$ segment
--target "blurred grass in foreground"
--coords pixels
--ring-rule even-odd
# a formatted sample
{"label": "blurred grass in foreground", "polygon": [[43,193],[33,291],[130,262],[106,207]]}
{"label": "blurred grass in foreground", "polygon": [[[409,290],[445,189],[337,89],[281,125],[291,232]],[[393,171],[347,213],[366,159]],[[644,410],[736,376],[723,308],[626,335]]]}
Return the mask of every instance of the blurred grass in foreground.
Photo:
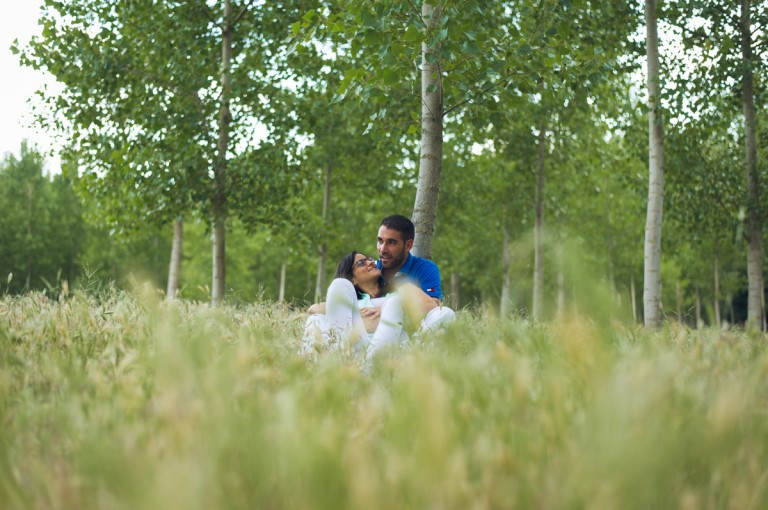
{"label": "blurred grass in foreground", "polygon": [[305,315],[271,303],[211,310],[207,305],[157,302],[154,298],[113,292],[96,297],[80,293],[59,303],[38,295],[0,299],[0,500],[3,508],[203,508],[768,508],[768,360],[764,337],[710,330],[693,331],[672,326],[656,333],[610,323],[609,319],[570,317],[545,326],[464,311],[455,326],[428,346],[415,348],[379,363],[370,377],[337,355],[328,354],[312,365],[295,354]]}

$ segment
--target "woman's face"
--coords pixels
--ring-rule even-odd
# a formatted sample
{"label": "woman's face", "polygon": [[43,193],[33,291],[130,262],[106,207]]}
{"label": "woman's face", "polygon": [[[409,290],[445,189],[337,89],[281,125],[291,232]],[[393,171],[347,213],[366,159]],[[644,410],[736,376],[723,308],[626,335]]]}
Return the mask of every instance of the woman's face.
{"label": "woman's face", "polygon": [[377,280],[381,275],[381,271],[376,267],[375,260],[362,254],[359,253],[355,255],[355,260],[352,271],[353,273],[353,283],[359,283]]}

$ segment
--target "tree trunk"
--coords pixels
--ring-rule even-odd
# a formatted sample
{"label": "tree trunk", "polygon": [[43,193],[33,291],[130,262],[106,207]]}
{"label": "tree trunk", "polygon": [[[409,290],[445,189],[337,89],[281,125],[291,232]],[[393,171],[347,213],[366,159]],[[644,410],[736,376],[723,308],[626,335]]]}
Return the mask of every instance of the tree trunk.
{"label": "tree trunk", "polygon": [[[27,239],[31,241],[33,236],[32,222],[34,217],[33,214],[33,189],[34,185],[30,182],[27,187]],[[32,267],[35,260],[35,256],[29,256],[26,261],[27,271],[24,290],[28,292],[30,289],[32,277]]]}
{"label": "tree trunk", "polygon": [[735,324],[735,320],[733,304],[733,298],[732,294],[729,293],[726,298],[729,315],[730,324],[733,325]]}
{"label": "tree trunk", "polygon": [[546,128],[547,124],[546,120],[543,116],[539,126],[538,149],[538,161],[535,203],[534,258],[533,315],[533,319],[537,321],[542,319],[544,272],[543,258],[544,252],[543,245],[544,213],[543,202],[545,165],[547,149],[546,144]]}
{"label": "tree trunk", "polygon": [[[319,303],[322,299],[325,286],[325,278],[328,246],[326,241],[323,241],[320,247],[317,276],[315,287],[315,303]],[[327,228],[328,217],[331,195],[331,167],[326,165],[325,173],[324,190],[322,214],[322,223],[324,228]]]}
{"label": "tree trunk", "polygon": [[644,249],[644,292],[643,296],[644,312],[644,324],[648,327],[657,327],[661,322],[661,248],[664,172],[663,133],[663,122],[659,100],[660,92],[659,60],[656,11],[656,0],[646,0],[645,6],[646,10],[647,45],[648,68],[647,81],[649,108],[649,180],[648,199]]}
{"label": "tree trunk", "polygon": [[683,315],[682,294],[681,285],[678,279],[675,286],[676,307],[678,322],[683,323],[684,321]]}
{"label": "tree trunk", "polygon": [[168,281],[167,286],[166,299],[170,301],[174,300],[177,296],[178,292],[182,253],[183,241],[183,219],[177,218],[174,223],[174,227],[172,247],[168,275]]}
{"label": "tree trunk", "polygon": [[761,222],[759,212],[759,196],[757,164],[756,115],[754,100],[750,4],[750,0],[741,0],[741,30],[743,67],[744,71],[742,84],[743,104],[745,123],[746,177],[748,217],[748,264],[747,268],[748,278],[748,313],[747,326],[754,328],[763,328],[764,316],[764,299],[761,245]]}
{"label": "tree trunk", "polygon": [[617,293],[616,291],[615,272],[613,256],[613,237],[609,232],[607,245],[608,253],[608,275],[610,290],[614,297]]}
{"label": "tree trunk", "polygon": [[502,284],[500,306],[500,316],[505,317],[510,313],[511,303],[510,280],[511,254],[509,244],[509,237],[507,229],[505,225],[503,228],[502,261]]}
{"label": "tree trunk", "polygon": [[562,270],[559,270],[557,274],[557,317],[562,319],[565,314],[565,279]]}
{"label": "tree trunk", "polygon": [[225,247],[226,240],[225,229],[225,224],[221,221],[216,221],[212,235],[213,255],[213,277],[212,300],[212,306],[218,306],[223,302],[225,295],[225,275],[226,269],[225,256],[226,252]]}
{"label": "tree trunk", "polygon": [[227,154],[230,135],[229,131],[232,118],[230,110],[231,86],[231,74],[230,70],[232,53],[232,7],[231,0],[224,0],[224,20],[222,28],[222,56],[220,81],[221,85],[221,102],[219,114],[219,133],[217,147],[217,158],[214,168],[213,231],[213,273],[212,304],[216,306],[222,303],[225,295],[226,280],[225,237],[226,239],[225,225],[227,214],[226,206],[227,196],[226,188]]}
{"label": "tree trunk", "polygon": [[701,329],[703,325],[702,317],[701,312],[701,301],[700,290],[698,285],[695,290],[695,325],[696,329]]}
{"label": "tree trunk", "polygon": [[315,285],[314,298],[314,302],[317,303],[321,302],[323,298],[323,292],[325,281],[325,277],[327,254],[327,243],[323,242],[320,247],[318,264]]}
{"label": "tree trunk", "polygon": [[[421,153],[417,189],[412,218],[416,233],[412,252],[419,257],[432,258],[432,245],[438,202],[442,164],[443,113],[441,68],[437,58],[437,47],[431,49],[423,41],[421,66],[422,80],[421,96],[422,100],[421,121]],[[442,6],[425,1],[422,5],[422,17],[426,26],[426,33],[431,33],[432,29],[438,25],[442,12]]]}
{"label": "tree trunk", "polygon": [[460,305],[460,274],[454,271],[451,275],[451,287],[452,305],[455,310],[458,310]]}
{"label": "tree trunk", "polygon": [[287,265],[284,261],[281,265],[279,289],[278,301],[283,302],[285,301],[285,289],[286,277]]}
{"label": "tree trunk", "polygon": [[714,307],[714,317],[716,328],[721,329],[721,320],[720,301],[719,303],[720,295],[719,266],[719,253],[717,244],[715,244],[713,279]]}
{"label": "tree trunk", "polygon": [[633,319],[636,324],[638,321],[637,314],[636,291],[634,273],[630,280],[630,294],[631,308]]}

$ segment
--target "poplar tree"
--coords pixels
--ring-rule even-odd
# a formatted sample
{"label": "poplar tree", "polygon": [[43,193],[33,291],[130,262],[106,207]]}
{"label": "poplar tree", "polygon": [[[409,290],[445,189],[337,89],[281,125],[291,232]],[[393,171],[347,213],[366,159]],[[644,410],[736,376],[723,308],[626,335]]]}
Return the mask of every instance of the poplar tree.
{"label": "poplar tree", "polygon": [[293,190],[298,178],[297,159],[287,156],[295,144],[286,134],[291,130],[292,91],[282,83],[296,73],[283,47],[289,21],[306,10],[301,2],[257,4],[249,0],[223,0],[220,4],[155,2],[148,0],[74,0],[66,2],[46,1],[41,14],[42,36],[33,39],[22,55],[22,62],[51,73],[64,85],[60,94],[42,91],[48,110],[40,115],[41,120],[59,130],[84,173],[81,180],[86,193],[102,202],[114,223],[139,227],[149,222],[165,223],[187,215],[198,215],[206,219],[212,231],[214,257],[211,292],[212,303],[220,304],[225,292],[225,231],[232,211],[249,225],[270,221]]}

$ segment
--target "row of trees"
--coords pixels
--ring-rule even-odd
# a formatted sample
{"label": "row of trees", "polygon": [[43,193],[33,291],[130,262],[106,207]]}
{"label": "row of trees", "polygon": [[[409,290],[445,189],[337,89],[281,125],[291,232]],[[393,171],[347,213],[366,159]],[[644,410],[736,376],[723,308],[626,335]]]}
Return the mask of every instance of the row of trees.
{"label": "row of trees", "polygon": [[[319,298],[333,259],[353,246],[371,249],[377,219],[393,211],[412,213],[418,231],[416,252],[439,260],[448,286],[463,300],[499,301],[504,313],[522,309],[543,318],[577,294],[575,262],[567,260],[574,244],[586,253],[586,266],[635,305],[635,285],[646,280],[645,319],[655,324],[666,305],[683,315],[687,296],[709,296],[711,322],[717,322],[722,298],[741,289],[744,264],[733,257],[754,233],[762,202],[758,194],[749,199],[734,177],[739,166],[751,168],[759,180],[761,159],[734,150],[750,138],[733,100],[748,67],[752,75],[756,112],[764,111],[762,48],[735,59],[737,35],[751,33],[765,25],[763,2],[745,3],[737,13],[731,5],[690,1],[689,9],[647,3],[646,14],[631,2],[551,1],[480,2],[470,7],[438,2],[293,1],[276,6],[250,2],[71,2],[50,2],[42,12],[43,34],[21,51],[22,62],[50,71],[65,85],[63,93],[48,97],[50,107],[40,120],[59,130],[68,143],[70,165],[81,174],[76,183],[82,198],[117,232],[202,220],[214,234],[212,301],[224,296],[224,234],[227,224],[248,232],[268,232],[286,264],[311,265],[316,276],[300,295]],[[666,181],[663,227],[659,193],[648,195],[648,127],[666,130],[664,153]],[[662,28],[658,69],[649,66],[650,110],[642,98],[637,65],[645,54],[641,27],[657,17]],[[645,240],[656,252],[655,266],[642,262],[643,218],[647,209],[660,212],[649,224],[665,232]],[[644,265],[657,275],[658,286],[645,274]]]}
{"label": "row of trees", "polygon": [[[0,293],[21,293],[33,290],[45,291],[56,297],[63,290],[77,288],[100,290],[112,284],[122,288],[131,288],[147,279],[159,287],[166,283],[172,246],[173,224],[157,227],[149,225],[141,229],[118,231],[106,224],[92,201],[78,196],[82,186],[76,173],[66,166],[63,173],[48,173],[43,155],[25,142],[17,155],[6,154],[0,164],[0,214],[5,219],[0,225],[0,274],[3,278]],[[229,225],[230,245],[228,264],[233,281],[239,282],[230,291],[230,298],[236,301],[249,301],[278,298],[279,292],[279,273],[282,262],[290,262],[292,272],[287,275],[283,295],[292,301],[312,299],[307,293],[307,281],[315,278],[309,252],[299,255],[278,251],[273,233],[264,230],[248,234],[240,223]],[[210,271],[212,260],[209,229],[202,221],[190,221],[185,226],[185,251],[180,259],[185,271],[178,292],[187,299],[204,300],[210,296]],[[264,264],[254,264],[257,256]]]}
{"label": "row of trees", "polygon": [[[753,326],[765,328],[765,297],[763,278],[762,232],[757,155],[756,99],[765,94],[754,86],[756,75],[759,82],[766,63],[765,44],[759,41],[768,24],[763,1],[742,0],[738,7],[729,2],[691,0],[677,3],[663,11],[658,8],[655,0],[646,0],[646,14],[648,67],[647,76],[649,100],[649,157],[650,161],[649,198],[646,228],[646,246],[644,307],[646,325],[656,325],[661,321],[660,281],[662,198],[664,178],[663,106],[657,28],[657,19],[661,14],[675,29],[685,58],[680,61],[671,61],[666,73],[675,79],[678,91],[667,94],[668,99],[677,100],[677,108],[672,110],[679,120],[694,122],[713,122],[717,128],[740,133],[743,138],[746,192],[742,196],[746,220],[748,296],[748,322]],[[736,104],[741,107],[743,118],[739,124],[734,123]]]}

